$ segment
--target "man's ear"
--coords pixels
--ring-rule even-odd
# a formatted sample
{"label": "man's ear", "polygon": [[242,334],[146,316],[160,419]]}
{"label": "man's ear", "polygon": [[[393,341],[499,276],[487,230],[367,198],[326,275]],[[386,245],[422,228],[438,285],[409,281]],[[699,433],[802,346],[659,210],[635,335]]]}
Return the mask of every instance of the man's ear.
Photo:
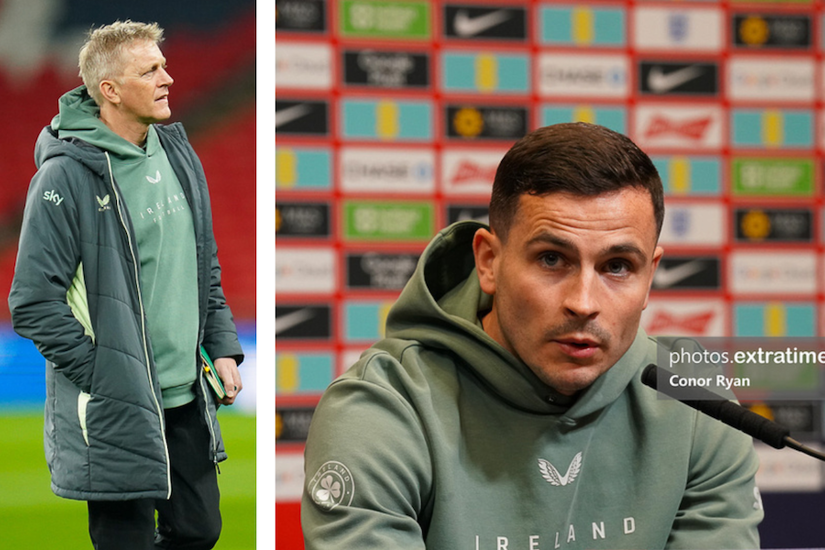
{"label": "man's ear", "polygon": [[662,246],[657,246],[654,251],[651,268],[650,277],[648,284],[647,294],[645,298],[643,309],[647,308],[650,293],[652,286],[654,276],[664,252]]}
{"label": "man's ear", "polygon": [[497,235],[486,229],[481,228],[475,233],[473,241],[473,249],[476,266],[481,288],[487,294],[494,295],[496,286],[495,281],[495,275],[497,264],[496,260],[499,258],[501,250],[501,243]]}
{"label": "man's ear", "polygon": [[109,102],[115,104],[119,104],[121,100],[117,83],[112,80],[102,80],[99,85],[99,89],[104,99]]}

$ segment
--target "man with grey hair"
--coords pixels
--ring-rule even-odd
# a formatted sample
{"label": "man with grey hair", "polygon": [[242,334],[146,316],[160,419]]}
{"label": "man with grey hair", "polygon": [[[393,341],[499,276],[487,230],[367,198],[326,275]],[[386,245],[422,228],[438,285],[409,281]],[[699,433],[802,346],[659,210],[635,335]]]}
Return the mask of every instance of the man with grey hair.
{"label": "man with grey hair", "polygon": [[93,30],[79,55],[80,74],[85,84],[59,98],[59,113],[40,134],[34,151],[38,170],[29,188],[9,304],[15,331],[33,341],[46,360],[45,450],[54,492],[61,497],[88,501],[89,529],[95,549],[213,548],[221,531],[216,465],[226,457],[216,416],[218,404],[232,405],[243,384],[237,367],[244,357],[223,291],[204,171],[180,124],[158,125],[170,117],[169,88],[173,82],[159,47],[164,31],[156,24],[121,21]]}

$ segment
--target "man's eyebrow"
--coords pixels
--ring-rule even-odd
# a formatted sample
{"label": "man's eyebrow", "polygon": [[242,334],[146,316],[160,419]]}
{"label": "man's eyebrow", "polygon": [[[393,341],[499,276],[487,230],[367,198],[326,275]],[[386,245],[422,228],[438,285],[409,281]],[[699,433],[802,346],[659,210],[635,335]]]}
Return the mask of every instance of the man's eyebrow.
{"label": "man's eyebrow", "polygon": [[[530,247],[537,244],[548,244],[563,250],[576,251],[579,249],[572,241],[551,233],[543,232],[537,234],[527,241],[526,246]],[[647,256],[643,250],[635,244],[629,242],[627,243],[618,243],[601,250],[599,254],[603,256],[610,255],[631,255],[636,256],[641,260],[646,260]]]}

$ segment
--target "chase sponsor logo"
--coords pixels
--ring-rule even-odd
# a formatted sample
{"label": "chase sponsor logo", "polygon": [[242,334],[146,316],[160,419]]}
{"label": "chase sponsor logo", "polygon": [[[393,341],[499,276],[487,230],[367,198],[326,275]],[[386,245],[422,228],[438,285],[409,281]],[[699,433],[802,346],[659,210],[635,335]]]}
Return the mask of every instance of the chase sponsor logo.
{"label": "chase sponsor logo", "polygon": [[326,31],[325,0],[276,0],[276,29],[283,31],[321,32]]}
{"label": "chase sponsor logo", "polygon": [[352,99],[346,99],[341,102],[343,122],[342,134],[344,138],[384,141],[408,140],[413,141],[429,141],[432,137],[432,107],[429,101]]}
{"label": "chase sponsor logo", "polygon": [[776,49],[780,50],[793,49],[808,49],[812,46],[811,17],[806,15],[761,13],[733,14],[733,27],[732,38],[735,46],[753,49]]}
{"label": "chase sponsor logo", "polygon": [[314,407],[298,406],[293,407],[287,406],[276,407],[275,417],[275,426],[276,444],[281,443],[305,443],[314,411]]}
{"label": "chase sponsor logo", "polygon": [[275,72],[277,87],[282,88],[328,89],[332,86],[331,49],[327,44],[303,44],[279,42],[275,52],[276,68]]}
{"label": "chase sponsor logo", "polygon": [[721,269],[720,258],[713,256],[685,256],[667,257],[662,258],[653,278],[652,289],[656,291],[673,290],[716,290],[720,288]]}
{"label": "chase sponsor logo", "polygon": [[543,44],[558,46],[599,47],[623,47],[626,42],[625,30],[626,26],[625,8],[603,7],[588,5],[563,5],[561,6],[542,6],[539,13],[540,21],[540,36]]}
{"label": "chase sponsor logo", "polygon": [[445,4],[444,9],[444,34],[447,38],[469,40],[491,40],[522,41],[526,40],[526,9],[514,6],[488,6],[456,4]]}
{"label": "chase sponsor logo", "polygon": [[353,301],[344,303],[344,336],[347,342],[374,342],[384,337],[387,316],[394,302],[390,300],[378,301]]}
{"label": "chase sponsor logo", "polygon": [[471,204],[449,204],[446,210],[447,225],[460,221],[475,221],[487,224],[489,223],[489,210],[487,205]]}
{"label": "chase sponsor logo", "polygon": [[277,293],[332,293],[335,289],[335,254],[332,249],[322,248],[316,249],[312,248],[306,249],[279,247],[275,256],[275,288]]}
{"label": "chase sponsor logo", "polygon": [[666,194],[674,196],[696,196],[700,195],[715,196],[721,193],[722,170],[721,161],[715,157],[690,156],[686,155],[660,156],[653,155],[651,159],[659,174]]}
{"label": "chase sponsor logo", "polygon": [[734,250],[729,257],[729,287],[734,294],[763,294],[767,295],[788,294],[806,295],[816,292],[817,264],[815,253],[807,251],[787,252],[755,251]]}
{"label": "chase sponsor logo", "polygon": [[691,204],[677,203],[667,208],[660,238],[660,242],[664,245],[706,245],[719,246],[725,243],[725,211],[722,204]]}
{"label": "chase sponsor logo", "polygon": [[415,254],[367,252],[369,253],[350,253],[346,255],[347,277],[346,282],[347,288],[354,289],[393,290],[401,290],[408,281],[416,267],[419,256]]}
{"label": "chase sponsor logo", "polygon": [[762,148],[807,148],[813,146],[813,140],[814,124],[812,111],[806,110],[776,109],[734,109],[731,113],[731,140],[734,146]]}
{"label": "chase sponsor logo", "polygon": [[639,92],[643,94],[658,95],[685,95],[697,97],[717,95],[719,90],[718,75],[718,67],[716,63],[708,62],[694,62],[686,63],[663,61],[651,61],[641,60],[638,67],[639,83]]}
{"label": "chase sponsor logo", "polygon": [[322,148],[276,147],[275,166],[275,175],[276,189],[285,190],[329,190],[332,184],[331,169],[331,153],[329,149]]}
{"label": "chase sponsor logo", "polygon": [[637,106],[635,121],[635,135],[637,143],[644,148],[666,147],[685,150],[691,152],[697,149],[719,149],[722,145],[722,108],[716,105],[704,106],[686,106],[679,104],[651,104]]}
{"label": "chase sponsor logo", "polygon": [[414,201],[344,201],[343,209],[344,236],[346,240],[386,241],[391,242],[426,241],[434,234],[434,206],[432,202]]}
{"label": "chase sponsor logo", "polygon": [[773,60],[764,58],[734,57],[728,61],[728,94],[731,99],[742,100],[812,101],[815,97],[814,75],[815,63],[813,59],[784,58],[780,60]]}
{"label": "chase sponsor logo", "polygon": [[395,51],[377,51],[368,49],[366,50],[348,50],[343,52],[343,74],[344,84],[382,88],[412,88],[421,89],[428,88],[430,83],[429,66],[429,55],[422,53]]}
{"label": "chase sponsor logo", "polygon": [[543,126],[568,122],[584,122],[604,126],[619,133],[627,134],[627,109],[622,106],[611,106],[586,104],[574,105],[555,105],[543,107],[541,113]]}
{"label": "chase sponsor logo", "polygon": [[332,381],[334,377],[334,363],[332,354],[320,352],[285,352],[276,354],[276,392],[277,396],[296,395],[317,395],[323,392]]}
{"label": "chase sponsor logo", "polygon": [[430,16],[430,3],[425,0],[392,1],[386,0],[342,0],[339,4],[339,11],[340,31],[342,36],[349,37],[377,38],[399,40],[427,40],[431,37]]}
{"label": "chase sponsor logo", "polygon": [[317,101],[276,100],[275,123],[276,133],[315,136],[321,136],[328,134],[328,106],[326,102]]}
{"label": "chase sponsor logo", "polygon": [[453,194],[490,194],[499,162],[506,151],[499,150],[477,149],[447,150],[442,154],[442,181],[445,192]]}
{"label": "chase sponsor logo", "polygon": [[325,203],[295,202],[276,202],[275,215],[275,221],[276,237],[299,238],[313,238],[326,237],[330,236],[329,209],[329,204]]}
{"label": "chase sponsor logo", "polygon": [[642,314],[641,325],[646,332],[651,335],[686,336],[724,336],[726,323],[726,308],[723,300],[702,300],[698,299],[680,300],[673,300],[651,297],[648,307]]}
{"label": "chase sponsor logo", "polygon": [[754,208],[736,208],[735,213],[735,240],[741,242],[813,242],[813,212],[808,209],[776,209]]}
{"label": "chase sponsor logo", "polygon": [[524,136],[527,132],[528,116],[528,109],[520,107],[487,106],[460,104],[453,104],[445,107],[446,121],[445,125],[447,137],[453,138],[514,141]]}
{"label": "chase sponsor logo", "polygon": [[425,193],[434,191],[435,187],[434,165],[435,161],[435,153],[430,150],[346,147],[342,150],[340,158],[341,166],[341,184],[343,189],[347,191],[401,192]]}
{"label": "chase sponsor logo", "polygon": [[815,309],[813,305],[778,302],[767,302],[765,303],[737,303],[733,309],[735,336],[740,337],[815,337]]}
{"label": "chase sponsor logo", "polygon": [[634,17],[633,26],[633,45],[640,50],[673,50],[707,52],[719,52],[723,45],[723,12],[717,8],[637,7],[633,13]]}
{"label": "chase sponsor logo", "polygon": [[738,196],[792,196],[796,197],[811,196],[815,193],[814,164],[813,159],[805,158],[772,158],[756,157],[752,158],[739,157],[731,159],[732,193]]}
{"label": "chase sponsor logo", "polygon": [[569,96],[624,98],[629,94],[629,62],[627,56],[606,54],[599,55],[571,53],[562,55],[551,53],[542,53],[539,58],[539,94],[546,97]]}
{"label": "chase sponsor logo", "polygon": [[300,305],[294,305],[276,304],[275,329],[275,335],[277,339],[288,340],[329,340],[331,336],[331,310],[329,305],[316,305],[312,304]]}
{"label": "chase sponsor logo", "polygon": [[494,94],[525,93],[530,90],[530,63],[527,54],[514,54],[479,52],[468,53],[464,52],[444,52],[442,56],[442,74],[441,81],[444,90],[452,92],[469,92]]}

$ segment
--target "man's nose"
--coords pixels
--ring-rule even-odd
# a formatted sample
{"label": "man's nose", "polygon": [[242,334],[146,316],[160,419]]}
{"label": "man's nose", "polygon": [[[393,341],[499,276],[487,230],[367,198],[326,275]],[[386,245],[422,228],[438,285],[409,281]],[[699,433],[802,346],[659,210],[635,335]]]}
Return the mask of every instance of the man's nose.
{"label": "man's nose", "polygon": [[174,80],[165,68],[161,68],[161,77],[160,81],[162,86],[171,86],[174,82]]}
{"label": "man's nose", "polygon": [[587,270],[582,270],[569,278],[563,301],[564,308],[570,315],[581,318],[594,318],[599,312],[598,288],[599,280],[597,276],[594,272]]}

